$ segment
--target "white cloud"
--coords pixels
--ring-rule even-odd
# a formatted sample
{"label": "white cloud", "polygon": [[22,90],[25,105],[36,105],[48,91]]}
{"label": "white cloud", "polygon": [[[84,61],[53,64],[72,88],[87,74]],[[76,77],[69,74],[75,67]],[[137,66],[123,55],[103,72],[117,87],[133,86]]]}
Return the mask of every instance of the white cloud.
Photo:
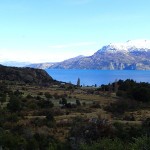
{"label": "white cloud", "polygon": [[27,62],[35,63],[46,62],[57,62],[62,61],[69,58],[76,56],[76,52],[68,51],[70,52],[64,52],[64,50],[60,51],[61,50],[55,51],[51,51],[53,50],[48,51],[44,50],[38,51],[40,50],[36,51],[32,51],[26,50],[27,51],[19,50],[21,51],[15,50],[10,50],[6,49],[8,50],[0,50],[0,62],[9,61]]}
{"label": "white cloud", "polygon": [[95,42],[81,42],[77,43],[73,43],[58,45],[50,45],[49,48],[58,49],[71,48],[77,47],[88,46],[94,45],[97,43]]}
{"label": "white cloud", "polygon": [[33,63],[48,62],[59,62],[64,60],[67,59],[78,56],[79,55],[83,55],[88,56],[93,54],[97,49],[97,43],[95,42],[80,42],[78,43],[73,43],[58,45],[52,45],[46,48],[42,48],[42,47],[35,49],[28,49],[26,50],[22,48],[16,49],[0,49],[0,62],[9,61],[29,62]]}

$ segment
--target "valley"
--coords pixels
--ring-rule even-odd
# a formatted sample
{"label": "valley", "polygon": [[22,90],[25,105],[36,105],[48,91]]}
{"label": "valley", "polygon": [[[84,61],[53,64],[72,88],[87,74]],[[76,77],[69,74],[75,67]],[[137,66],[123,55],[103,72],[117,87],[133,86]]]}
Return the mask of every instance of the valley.
{"label": "valley", "polygon": [[[107,85],[101,85],[101,87],[82,87],[67,83],[63,83],[56,81],[54,82],[52,78],[47,76],[42,76],[43,84],[40,84],[40,82],[25,82],[24,77],[22,80],[18,80],[19,75],[17,72],[22,70],[18,68],[2,67],[8,70],[14,69],[18,70],[14,73],[15,80],[11,81],[1,76],[0,83],[0,147],[3,149],[26,149],[24,150],[33,149],[40,149],[44,150],[51,149],[58,150],[82,149],[80,150],[91,149],[91,146],[96,147],[97,143],[99,148],[105,146],[107,150],[112,143],[114,146],[113,150],[119,149],[123,149],[127,142],[128,144],[125,149],[129,150],[138,145],[137,140],[141,140],[144,144],[150,138],[146,136],[149,134],[150,100],[150,83],[137,83],[134,81],[129,79],[125,81],[121,80]],[[30,74],[39,70],[34,69],[30,70]],[[38,80],[35,75],[32,81],[41,80],[40,77]],[[41,76],[44,72],[40,71],[37,75]],[[22,69],[27,73],[28,68]],[[48,78],[51,80],[44,80]],[[50,84],[44,84],[45,83],[52,83]],[[3,73],[7,73],[4,70]]]}

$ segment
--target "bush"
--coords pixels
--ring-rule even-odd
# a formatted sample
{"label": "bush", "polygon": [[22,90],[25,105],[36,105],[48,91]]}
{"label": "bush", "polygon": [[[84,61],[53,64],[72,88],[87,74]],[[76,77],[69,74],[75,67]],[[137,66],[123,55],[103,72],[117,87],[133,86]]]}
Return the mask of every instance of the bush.
{"label": "bush", "polygon": [[21,105],[21,100],[20,102],[21,98],[20,97],[12,96],[11,96],[8,104],[7,107],[11,112],[15,112],[20,111],[22,106]]}
{"label": "bush", "polygon": [[111,138],[115,137],[114,136],[114,129],[112,125],[108,123],[108,121],[104,119],[94,119],[89,121],[85,121],[85,120],[81,118],[77,118],[73,121],[72,126],[72,127],[70,131],[70,137],[73,138],[74,138],[74,142],[78,144],[80,144],[83,140],[86,143],[91,143],[100,139],[108,137]]}
{"label": "bush", "polygon": [[28,101],[26,104],[27,108],[32,109],[34,110],[38,108],[37,103],[36,101]]}
{"label": "bush", "polygon": [[37,101],[38,100],[41,100],[43,98],[41,97],[39,95],[35,97]]}
{"label": "bush", "polygon": [[40,127],[44,125],[45,123],[45,119],[35,118],[33,119],[32,119],[30,123],[36,127]]}
{"label": "bush", "polygon": [[143,87],[137,87],[133,89],[130,94],[131,94],[131,95],[135,100],[145,102],[149,102],[150,100],[150,89]]}
{"label": "bush", "polygon": [[144,134],[149,136],[150,138],[150,118],[148,118],[142,122],[142,127]]}
{"label": "bush", "polygon": [[65,105],[67,104],[67,99],[63,97],[62,100],[62,104]]}
{"label": "bush", "polygon": [[13,113],[9,115],[7,119],[9,123],[9,120],[11,122],[15,122],[19,121],[18,115],[15,113]]}
{"label": "bush", "polygon": [[1,95],[0,96],[0,102],[2,103],[6,102],[6,96],[7,95],[3,94]]}
{"label": "bush", "polygon": [[47,116],[46,114],[46,118],[48,121],[52,121],[53,122],[54,121],[54,117],[52,113],[50,112],[48,112]]}
{"label": "bush", "polygon": [[29,94],[25,97],[28,99],[32,99],[33,97],[33,96]]}
{"label": "bush", "polygon": [[131,150],[149,150],[150,148],[150,137],[144,136],[142,137],[140,137],[135,139],[134,138],[135,142],[131,144]]}
{"label": "bush", "polygon": [[5,133],[0,133],[0,146],[4,147],[2,148],[4,149],[17,150],[26,149],[27,142],[26,141],[24,138],[18,135],[14,135],[10,133],[7,133],[3,132]]}
{"label": "bush", "polygon": [[127,149],[123,142],[121,140],[117,139],[111,140],[113,139],[106,138],[104,139],[103,139],[97,142],[94,142],[94,143],[90,145],[86,144],[81,144],[80,146],[80,150],[125,150]]}
{"label": "bush", "polygon": [[100,104],[98,103],[93,103],[91,106],[91,108],[101,108]]}
{"label": "bush", "polygon": [[52,97],[52,95],[50,93],[46,92],[44,93],[46,94],[44,94],[47,99],[53,98]]}
{"label": "bush", "polygon": [[125,100],[117,100],[116,102],[112,103],[108,106],[107,105],[104,109],[107,111],[109,111],[113,113],[114,114],[119,114],[119,115],[124,113],[125,111],[134,110],[138,108],[139,107],[139,103],[137,101],[133,100],[127,100],[123,99]]}
{"label": "bush", "polygon": [[55,92],[53,96],[55,99],[59,99],[61,97],[56,93]]}
{"label": "bush", "polygon": [[80,100],[77,99],[76,101],[76,105],[79,106],[81,105]]}
{"label": "bush", "polygon": [[43,92],[39,92],[38,95],[43,95]]}
{"label": "bush", "polygon": [[117,96],[126,97],[137,100],[137,101],[148,102],[150,101],[150,84],[148,83],[143,83],[145,82],[140,83],[136,83],[135,81],[128,79],[126,81],[120,80],[118,82],[119,88],[117,94],[116,92]]}
{"label": "bush", "polygon": [[118,90],[116,94],[116,96],[123,97],[127,97],[127,93],[124,91]]}
{"label": "bush", "polygon": [[38,106],[41,108],[52,108],[54,105],[51,101],[47,100],[42,100],[38,101]]}
{"label": "bush", "polygon": [[123,119],[123,120],[130,121],[135,121],[135,117],[132,115],[125,115]]}
{"label": "bush", "polygon": [[120,139],[125,142],[129,142],[133,141],[133,138],[137,138],[143,134],[143,132],[141,126],[136,125],[138,126],[126,124],[120,123],[114,123],[115,132],[115,136],[119,139]]}

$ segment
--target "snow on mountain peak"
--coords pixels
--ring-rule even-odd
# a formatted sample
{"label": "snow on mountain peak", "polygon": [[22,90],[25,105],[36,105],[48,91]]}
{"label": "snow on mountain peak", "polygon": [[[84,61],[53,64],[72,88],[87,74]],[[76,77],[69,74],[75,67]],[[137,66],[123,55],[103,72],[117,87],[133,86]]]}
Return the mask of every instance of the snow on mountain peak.
{"label": "snow on mountain peak", "polygon": [[126,43],[128,46],[133,47],[146,49],[150,49],[150,40],[128,40]]}
{"label": "snow on mountain peak", "polygon": [[150,49],[150,40],[128,40],[127,42],[123,43],[112,43],[108,45],[103,47],[101,50],[102,52],[107,51],[112,52],[116,52],[120,51],[125,52],[129,52],[137,50],[140,51],[149,51]]}

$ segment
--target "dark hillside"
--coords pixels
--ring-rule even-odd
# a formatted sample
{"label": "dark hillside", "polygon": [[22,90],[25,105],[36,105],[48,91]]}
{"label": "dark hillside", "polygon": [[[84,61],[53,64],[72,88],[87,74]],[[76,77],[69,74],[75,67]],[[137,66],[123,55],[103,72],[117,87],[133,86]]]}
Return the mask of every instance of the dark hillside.
{"label": "dark hillside", "polygon": [[46,71],[40,69],[26,68],[9,67],[4,66],[0,65],[0,80],[7,80],[11,81],[22,82],[32,84],[50,84],[55,82],[57,82],[53,80],[52,77],[49,76]]}

